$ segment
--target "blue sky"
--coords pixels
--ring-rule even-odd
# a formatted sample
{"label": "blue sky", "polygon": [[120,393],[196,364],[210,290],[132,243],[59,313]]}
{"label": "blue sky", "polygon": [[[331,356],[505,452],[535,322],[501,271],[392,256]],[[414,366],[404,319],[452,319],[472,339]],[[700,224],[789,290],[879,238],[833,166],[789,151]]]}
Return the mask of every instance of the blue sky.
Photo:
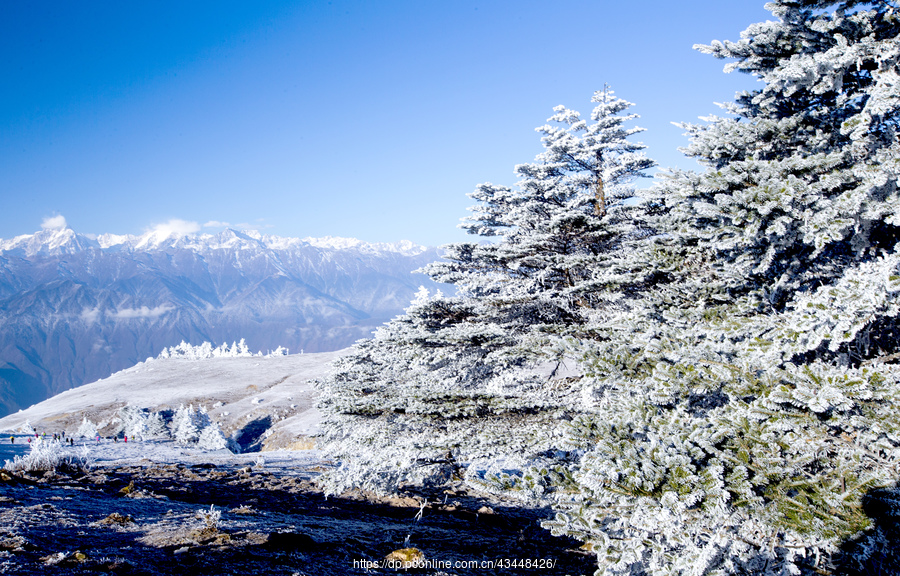
{"label": "blue sky", "polygon": [[692,50],[692,44],[737,38],[749,24],[771,18],[762,0],[613,0],[493,1],[370,0],[215,2],[68,2],[38,1],[0,3],[0,238],[37,231],[46,219],[63,216],[70,227],[82,233],[138,234],[177,219],[183,229],[216,232],[225,224],[285,236],[352,236],[368,241],[410,240],[434,246],[467,238],[456,226],[472,201],[465,195],[481,182],[514,185],[513,166],[531,160],[542,149],[535,131],[560,103],[589,115],[591,94],[608,83],[619,96],[635,103],[648,154],[662,166],[695,167],[676,150],[688,143],[672,121],[689,121],[720,111],[715,105],[756,84],[751,76],[722,73],[724,62]]}

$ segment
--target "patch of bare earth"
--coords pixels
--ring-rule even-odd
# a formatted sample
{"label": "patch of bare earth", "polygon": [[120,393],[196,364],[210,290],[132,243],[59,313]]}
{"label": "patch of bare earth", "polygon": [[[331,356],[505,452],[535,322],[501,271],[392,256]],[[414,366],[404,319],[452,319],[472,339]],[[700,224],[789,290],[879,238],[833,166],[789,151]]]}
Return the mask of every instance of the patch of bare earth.
{"label": "patch of bare earth", "polygon": [[394,498],[376,498],[358,491],[327,499],[313,482],[315,471],[271,472],[264,469],[152,464],[115,468],[96,468],[84,476],[5,473],[0,478],[0,574],[175,574],[179,573],[305,575],[334,574],[392,574],[405,572],[436,575],[533,574],[593,574],[594,557],[579,550],[577,542],[552,536],[538,525],[549,511],[523,508],[501,501],[480,499],[461,487],[409,492]]}

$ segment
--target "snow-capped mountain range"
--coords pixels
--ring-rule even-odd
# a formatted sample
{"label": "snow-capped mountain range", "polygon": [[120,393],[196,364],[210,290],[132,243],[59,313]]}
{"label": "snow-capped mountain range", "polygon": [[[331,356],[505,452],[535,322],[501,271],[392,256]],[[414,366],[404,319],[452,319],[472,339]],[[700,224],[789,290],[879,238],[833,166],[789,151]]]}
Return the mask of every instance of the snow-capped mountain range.
{"label": "snow-capped mountain range", "polygon": [[355,249],[368,253],[392,252],[410,255],[417,255],[429,249],[406,240],[394,243],[367,243],[354,238],[329,237],[317,238],[295,238],[264,235],[257,231],[239,231],[228,229],[218,234],[184,235],[153,230],[142,235],[122,235],[110,234],[92,235],[78,234],[69,227],[56,229],[44,229],[33,234],[20,235],[9,240],[0,239],[0,252],[22,251],[28,257],[39,255],[58,255],[78,252],[90,248],[110,249],[131,251],[173,248],[185,248],[201,251],[232,248],[241,249],[260,247],[277,250],[307,246],[334,250]]}
{"label": "snow-capped mountain range", "polygon": [[285,238],[229,229],[217,234],[177,235],[155,231],[142,235],[83,235],[65,227],[0,241],[0,416],[28,406],[67,389],[96,380],[133,365],[181,341],[225,343],[244,338],[251,349],[265,351],[282,346],[293,352],[316,352],[343,349],[404,310],[420,286],[435,287],[428,277],[411,272],[439,258],[438,250],[409,243],[371,244],[347,238]]}

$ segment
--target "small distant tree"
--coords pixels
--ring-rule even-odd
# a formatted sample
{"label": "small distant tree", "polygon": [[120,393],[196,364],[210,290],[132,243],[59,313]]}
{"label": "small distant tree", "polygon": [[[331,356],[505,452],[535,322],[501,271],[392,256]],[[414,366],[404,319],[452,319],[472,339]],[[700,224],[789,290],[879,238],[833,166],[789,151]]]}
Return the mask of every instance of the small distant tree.
{"label": "small distant tree", "polygon": [[147,439],[158,439],[167,437],[169,432],[166,426],[166,422],[162,415],[157,412],[151,412],[147,417],[146,422],[145,435]]}
{"label": "small distant tree", "polygon": [[189,357],[192,359],[200,359],[209,358],[213,356],[213,347],[211,342],[205,341],[200,346],[194,347],[193,354]]}
{"label": "small distant tree", "polygon": [[132,405],[128,405],[118,410],[118,416],[121,421],[121,431],[124,435],[134,439],[144,439],[148,436],[148,425],[149,411]]}
{"label": "small distant tree", "polygon": [[216,450],[225,449],[229,447],[228,439],[224,436],[217,422],[212,421],[200,431],[197,443],[198,447],[205,450]]}
{"label": "small distant tree", "polygon": [[93,439],[97,434],[98,433],[96,425],[89,420],[85,417],[83,417],[83,420],[75,434],[75,437]]}
{"label": "small distant tree", "polygon": [[196,443],[199,438],[200,430],[196,422],[197,418],[196,413],[192,405],[185,407],[182,403],[176,411],[170,424],[171,434],[175,441],[181,444],[191,444]]}

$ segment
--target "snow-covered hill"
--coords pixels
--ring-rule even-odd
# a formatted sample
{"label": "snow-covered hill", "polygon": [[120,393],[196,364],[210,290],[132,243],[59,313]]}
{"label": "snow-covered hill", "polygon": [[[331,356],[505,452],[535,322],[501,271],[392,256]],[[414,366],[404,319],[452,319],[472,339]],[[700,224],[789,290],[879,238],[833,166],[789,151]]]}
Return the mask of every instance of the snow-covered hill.
{"label": "snow-covered hill", "polygon": [[438,251],[405,242],[394,244],[371,244],[344,238],[296,239],[226,229],[219,234],[177,235],[155,231],[139,236],[103,235],[94,238],[63,227],[0,241],[0,415],[10,413],[68,389],[127,368],[183,340],[196,344],[206,341],[221,343],[245,338],[251,349],[265,351],[282,346],[293,352],[331,351],[346,347],[405,309],[420,285],[433,286],[428,277],[410,272],[439,258]]}
{"label": "snow-covered hill", "polygon": [[75,434],[84,418],[97,425],[100,435],[109,436],[119,428],[118,411],[126,405],[170,415],[181,405],[206,409],[212,421],[217,422],[224,434],[253,449],[308,448],[313,445],[309,437],[316,433],[320,415],[315,406],[315,391],[310,381],[325,376],[332,362],[344,351],[273,356],[221,357],[193,359],[182,356],[151,359],[99,381],[66,391],[28,408],[0,419],[0,431],[17,431],[28,425],[40,432]]}

